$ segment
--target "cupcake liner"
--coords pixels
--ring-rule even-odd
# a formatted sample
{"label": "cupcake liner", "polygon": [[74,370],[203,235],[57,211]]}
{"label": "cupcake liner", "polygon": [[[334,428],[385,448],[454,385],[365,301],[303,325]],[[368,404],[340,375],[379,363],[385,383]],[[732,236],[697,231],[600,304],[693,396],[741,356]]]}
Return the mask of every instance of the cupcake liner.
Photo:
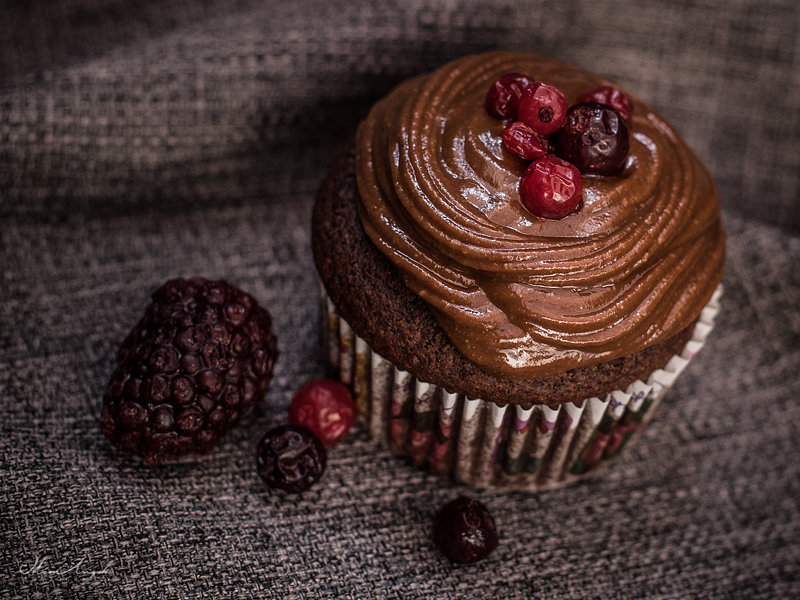
{"label": "cupcake liner", "polygon": [[655,370],[645,381],[637,380],[623,390],[616,390],[602,398],[594,397],[552,408],[541,404],[525,409],[518,405],[501,406],[493,402],[466,398],[435,385],[415,379],[411,374],[396,367],[373,351],[336,312],[335,306],[322,289],[324,347],[328,364],[341,382],[352,389],[360,421],[375,439],[415,465],[474,487],[534,491],[561,487],[593,472],[617,455],[651,417],[656,407],[695,354],[702,348],[718,314],[722,288],[720,284],[702,312],[690,338],[680,354],[674,355],[662,369]]}

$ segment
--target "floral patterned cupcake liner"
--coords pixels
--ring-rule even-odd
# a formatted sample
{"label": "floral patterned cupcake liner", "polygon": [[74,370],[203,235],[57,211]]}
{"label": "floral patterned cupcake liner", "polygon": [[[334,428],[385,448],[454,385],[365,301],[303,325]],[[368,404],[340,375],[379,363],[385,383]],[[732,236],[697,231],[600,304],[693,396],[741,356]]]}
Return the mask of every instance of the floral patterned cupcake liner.
{"label": "floral patterned cupcake liner", "polygon": [[656,407],[695,354],[702,348],[720,310],[721,284],[702,311],[691,338],[680,354],[673,356],[664,367],[653,372],[646,381],[636,380],[625,390],[615,390],[603,398],[594,397],[552,408],[540,404],[526,410],[517,405],[501,406],[493,402],[467,398],[426,382],[417,380],[407,372],[397,368],[373,351],[336,312],[334,304],[322,289],[324,346],[329,364],[340,380],[353,391],[360,421],[379,442],[416,465],[474,487],[534,491],[560,487],[591,473],[617,455],[651,417]]}

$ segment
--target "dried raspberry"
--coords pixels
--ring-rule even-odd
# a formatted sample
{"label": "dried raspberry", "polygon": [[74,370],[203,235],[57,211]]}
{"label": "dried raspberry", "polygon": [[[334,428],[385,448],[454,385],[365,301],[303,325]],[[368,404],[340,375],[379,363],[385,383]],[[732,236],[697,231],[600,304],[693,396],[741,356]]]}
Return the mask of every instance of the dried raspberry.
{"label": "dried raspberry", "polygon": [[201,456],[212,450],[222,435],[260,402],[268,387],[278,353],[270,316],[253,298],[227,282],[196,279],[169,281],[155,293],[145,315],[122,344],[118,353],[118,366],[106,390],[101,421],[103,432],[118,448],[141,456],[146,462],[155,465],[191,456]]}

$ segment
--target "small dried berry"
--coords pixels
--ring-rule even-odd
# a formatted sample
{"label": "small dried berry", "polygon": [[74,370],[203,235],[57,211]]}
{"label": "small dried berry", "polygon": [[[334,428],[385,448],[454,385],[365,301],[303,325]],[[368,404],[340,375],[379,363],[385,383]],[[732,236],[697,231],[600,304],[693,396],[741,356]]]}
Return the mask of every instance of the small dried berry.
{"label": "small dried berry", "polygon": [[500,76],[487,93],[485,104],[486,111],[494,118],[504,120],[513,120],[517,119],[519,101],[525,89],[534,83],[534,79],[519,73],[510,73]]}
{"label": "small dried berry", "polygon": [[516,121],[508,126],[504,131],[502,136],[504,145],[509,151],[526,160],[531,161],[542,157],[553,152],[554,148],[551,142],[546,138],[536,133],[529,127],[520,121]]}
{"label": "small dried berry", "polygon": [[616,109],[625,120],[629,122],[633,111],[632,105],[628,97],[622,91],[615,87],[611,86],[599,86],[593,90],[578,97],[576,104],[590,101],[608,105]]}
{"label": "small dried berry", "polygon": [[542,82],[535,82],[525,90],[519,102],[518,118],[538,134],[545,136],[555,132],[562,126],[567,109],[567,103],[564,94],[556,87],[550,84]]}
{"label": "small dried berry", "polygon": [[579,209],[582,196],[582,181],[580,173],[575,166],[555,156],[548,155],[533,162],[522,176],[519,188],[520,199],[522,203],[530,212],[538,217],[557,220],[565,217]]}
{"label": "small dried berry", "polygon": [[295,394],[291,402],[289,412],[289,423],[305,426],[315,432],[326,447],[334,445],[343,439],[351,429],[355,421],[356,409],[350,390],[339,382],[329,379],[318,379],[303,385]]}
{"label": "small dried berry", "polygon": [[629,150],[629,130],[626,121],[617,110],[608,105],[594,102],[586,102],[570,107],[563,126],[555,138],[556,155],[573,164],[584,174],[606,176],[617,175],[623,170]]}
{"label": "small dried berry", "polygon": [[494,519],[483,504],[466,496],[462,496],[443,506],[435,518],[433,528],[433,540],[443,555],[453,562],[461,564],[474,563],[487,557],[497,547],[498,539]]}
{"label": "small dried berry", "polygon": [[315,433],[309,429],[300,425],[286,424],[268,431],[258,444],[256,456],[257,470],[260,476],[270,488],[282,490],[289,493],[298,493],[307,489],[321,477],[325,470],[327,459],[325,447]]}
{"label": "small dried berry", "polygon": [[[119,448],[141,456],[147,462],[154,465],[209,453],[224,433],[263,398],[270,381],[277,351],[269,314],[259,306],[253,298],[226,282],[197,279],[169,281],[155,293],[144,317],[125,340],[118,352],[118,365],[104,396],[101,426],[105,435]],[[240,399],[246,389],[251,391],[244,403]],[[238,340],[235,349],[231,340]]]}

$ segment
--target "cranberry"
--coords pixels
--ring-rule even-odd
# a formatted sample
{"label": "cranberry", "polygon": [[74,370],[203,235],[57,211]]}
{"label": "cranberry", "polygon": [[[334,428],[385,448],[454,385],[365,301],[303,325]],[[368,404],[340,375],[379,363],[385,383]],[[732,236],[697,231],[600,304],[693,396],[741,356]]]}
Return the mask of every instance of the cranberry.
{"label": "cranberry", "polygon": [[549,135],[557,131],[562,126],[567,109],[567,103],[564,94],[555,86],[541,82],[535,82],[525,90],[519,102],[519,119],[540,135]]}
{"label": "cranberry", "polygon": [[629,130],[625,120],[616,109],[608,105],[594,102],[586,102],[570,107],[563,126],[555,138],[556,155],[577,166],[581,173],[606,176],[619,174],[624,167],[629,148]]}
{"label": "cranberry", "polygon": [[551,142],[546,138],[536,133],[529,127],[520,121],[517,121],[506,127],[503,133],[503,141],[506,149],[526,160],[533,160],[552,153],[554,148]]}
{"label": "cranberry", "polygon": [[580,173],[575,166],[555,156],[548,155],[533,162],[522,176],[519,188],[520,198],[524,206],[533,214],[541,218],[554,219],[561,219],[578,210],[581,202],[582,194],[582,182]]}
{"label": "cranberry", "polygon": [[534,79],[519,73],[510,73],[500,76],[487,93],[485,105],[486,110],[493,118],[515,120],[517,116],[520,97],[525,89],[534,83]]}
{"label": "cranberry", "polygon": [[433,540],[443,555],[453,562],[463,564],[476,562],[485,558],[497,547],[498,539],[494,519],[483,504],[464,496],[462,496],[443,506],[435,518],[433,528]]}
{"label": "cranberry", "polygon": [[622,91],[615,87],[611,86],[600,86],[589,92],[578,97],[577,103],[589,102],[590,101],[608,105],[616,109],[625,120],[629,122],[633,111],[632,105],[628,97]]}
{"label": "cranberry", "polygon": [[286,424],[268,431],[258,444],[256,458],[258,474],[270,488],[276,488],[289,493],[298,493],[307,489],[323,475],[326,466],[327,458],[325,448],[314,432],[300,425]]}
{"label": "cranberry", "polygon": [[342,440],[350,430],[354,423],[356,411],[354,402],[350,390],[342,384],[336,381],[328,379],[319,379],[307,383],[298,390],[291,401],[289,412],[289,419],[290,423],[301,425],[310,429],[316,433],[325,446],[332,446]]}

